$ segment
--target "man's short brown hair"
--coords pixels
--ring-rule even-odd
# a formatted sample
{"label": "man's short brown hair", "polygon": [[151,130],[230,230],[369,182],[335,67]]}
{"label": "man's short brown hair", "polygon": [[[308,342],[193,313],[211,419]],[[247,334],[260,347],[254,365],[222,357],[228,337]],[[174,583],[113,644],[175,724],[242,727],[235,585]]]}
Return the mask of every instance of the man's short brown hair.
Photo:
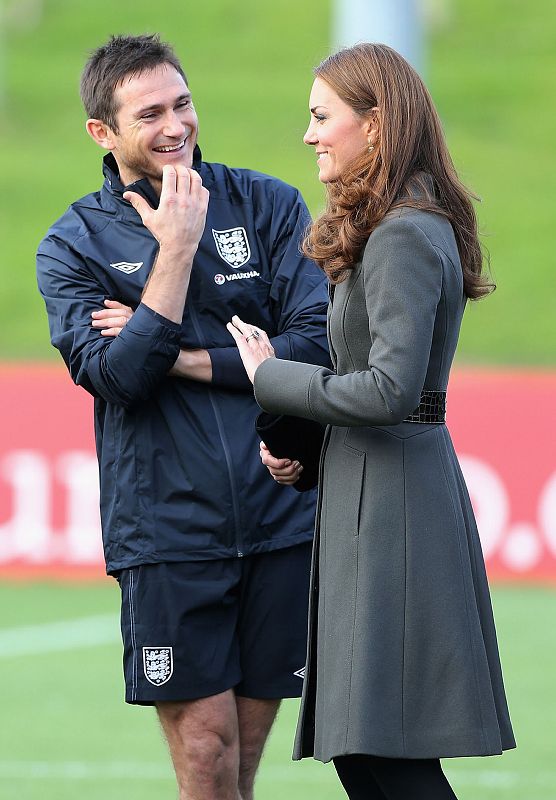
{"label": "man's short brown hair", "polygon": [[127,78],[135,77],[165,64],[171,66],[188,82],[179,60],[169,44],[161,42],[158,34],[145,34],[147,35],[129,36],[119,35],[111,37],[108,42],[93,51],[85,66],[81,77],[80,94],[88,117],[101,120],[117,133],[118,131],[116,116],[119,110],[115,101],[115,89]]}

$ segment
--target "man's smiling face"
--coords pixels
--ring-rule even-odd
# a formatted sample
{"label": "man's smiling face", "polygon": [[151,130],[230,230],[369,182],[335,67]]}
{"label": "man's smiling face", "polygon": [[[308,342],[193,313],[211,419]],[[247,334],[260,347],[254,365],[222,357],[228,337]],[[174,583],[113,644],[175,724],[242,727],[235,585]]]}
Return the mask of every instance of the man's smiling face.
{"label": "man's smiling face", "polygon": [[160,193],[162,182],[162,169],[165,164],[192,166],[193,152],[197,140],[198,120],[187,84],[183,78],[171,65],[165,64],[147,72],[126,79],[115,89],[118,131],[112,132],[113,142],[112,152],[119,166],[121,180],[126,185],[145,177],[149,179],[156,191]]}

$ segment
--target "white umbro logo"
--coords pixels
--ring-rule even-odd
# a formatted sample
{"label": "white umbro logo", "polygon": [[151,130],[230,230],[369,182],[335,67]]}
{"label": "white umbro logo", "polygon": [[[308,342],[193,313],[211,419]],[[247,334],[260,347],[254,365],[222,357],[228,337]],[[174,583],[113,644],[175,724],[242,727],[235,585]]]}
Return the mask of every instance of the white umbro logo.
{"label": "white umbro logo", "polygon": [[306,668],[304,665],[304,667],[294,672],[293,674],[298,677],[302,679],[306,678],[305,677]]}
{"label": "white umbro logo", "polygon": [[110,266],[126,274],[132,273],[138,270],[142,267],[144,262],[127,262],[122,262],[111,263]]}

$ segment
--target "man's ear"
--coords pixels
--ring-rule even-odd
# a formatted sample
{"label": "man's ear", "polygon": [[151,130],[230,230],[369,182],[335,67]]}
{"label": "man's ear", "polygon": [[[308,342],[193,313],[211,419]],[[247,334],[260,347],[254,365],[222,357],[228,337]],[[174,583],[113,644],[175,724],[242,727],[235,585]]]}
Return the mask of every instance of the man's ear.
{"label": "man's ear", "polygon": [[86,130],[93,140],[101,147],[108,150],[112,150],[116,147],[115,133],[107,124],[97,119],[88,119],[86,123]]}

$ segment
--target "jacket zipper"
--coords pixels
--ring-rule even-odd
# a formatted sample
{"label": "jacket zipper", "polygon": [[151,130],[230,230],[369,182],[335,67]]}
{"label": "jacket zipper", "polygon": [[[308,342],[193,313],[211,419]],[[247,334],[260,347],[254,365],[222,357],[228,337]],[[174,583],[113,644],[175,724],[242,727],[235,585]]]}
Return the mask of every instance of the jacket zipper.
{"label": "jacket zipper", "polygon": [[[237,485],[235,477],[231,455],[220,410],[209,384],[208,392],[209,397],[214,413],[226,461],[231,492],[234,520],[236,551],[237,557],[243,557],[243,538],[241,532],[241,516],[239,507]],[[194,330],[201,346],[206,347],[204,337],[196,315],[196,311],[191,303],[188,309]]]}

